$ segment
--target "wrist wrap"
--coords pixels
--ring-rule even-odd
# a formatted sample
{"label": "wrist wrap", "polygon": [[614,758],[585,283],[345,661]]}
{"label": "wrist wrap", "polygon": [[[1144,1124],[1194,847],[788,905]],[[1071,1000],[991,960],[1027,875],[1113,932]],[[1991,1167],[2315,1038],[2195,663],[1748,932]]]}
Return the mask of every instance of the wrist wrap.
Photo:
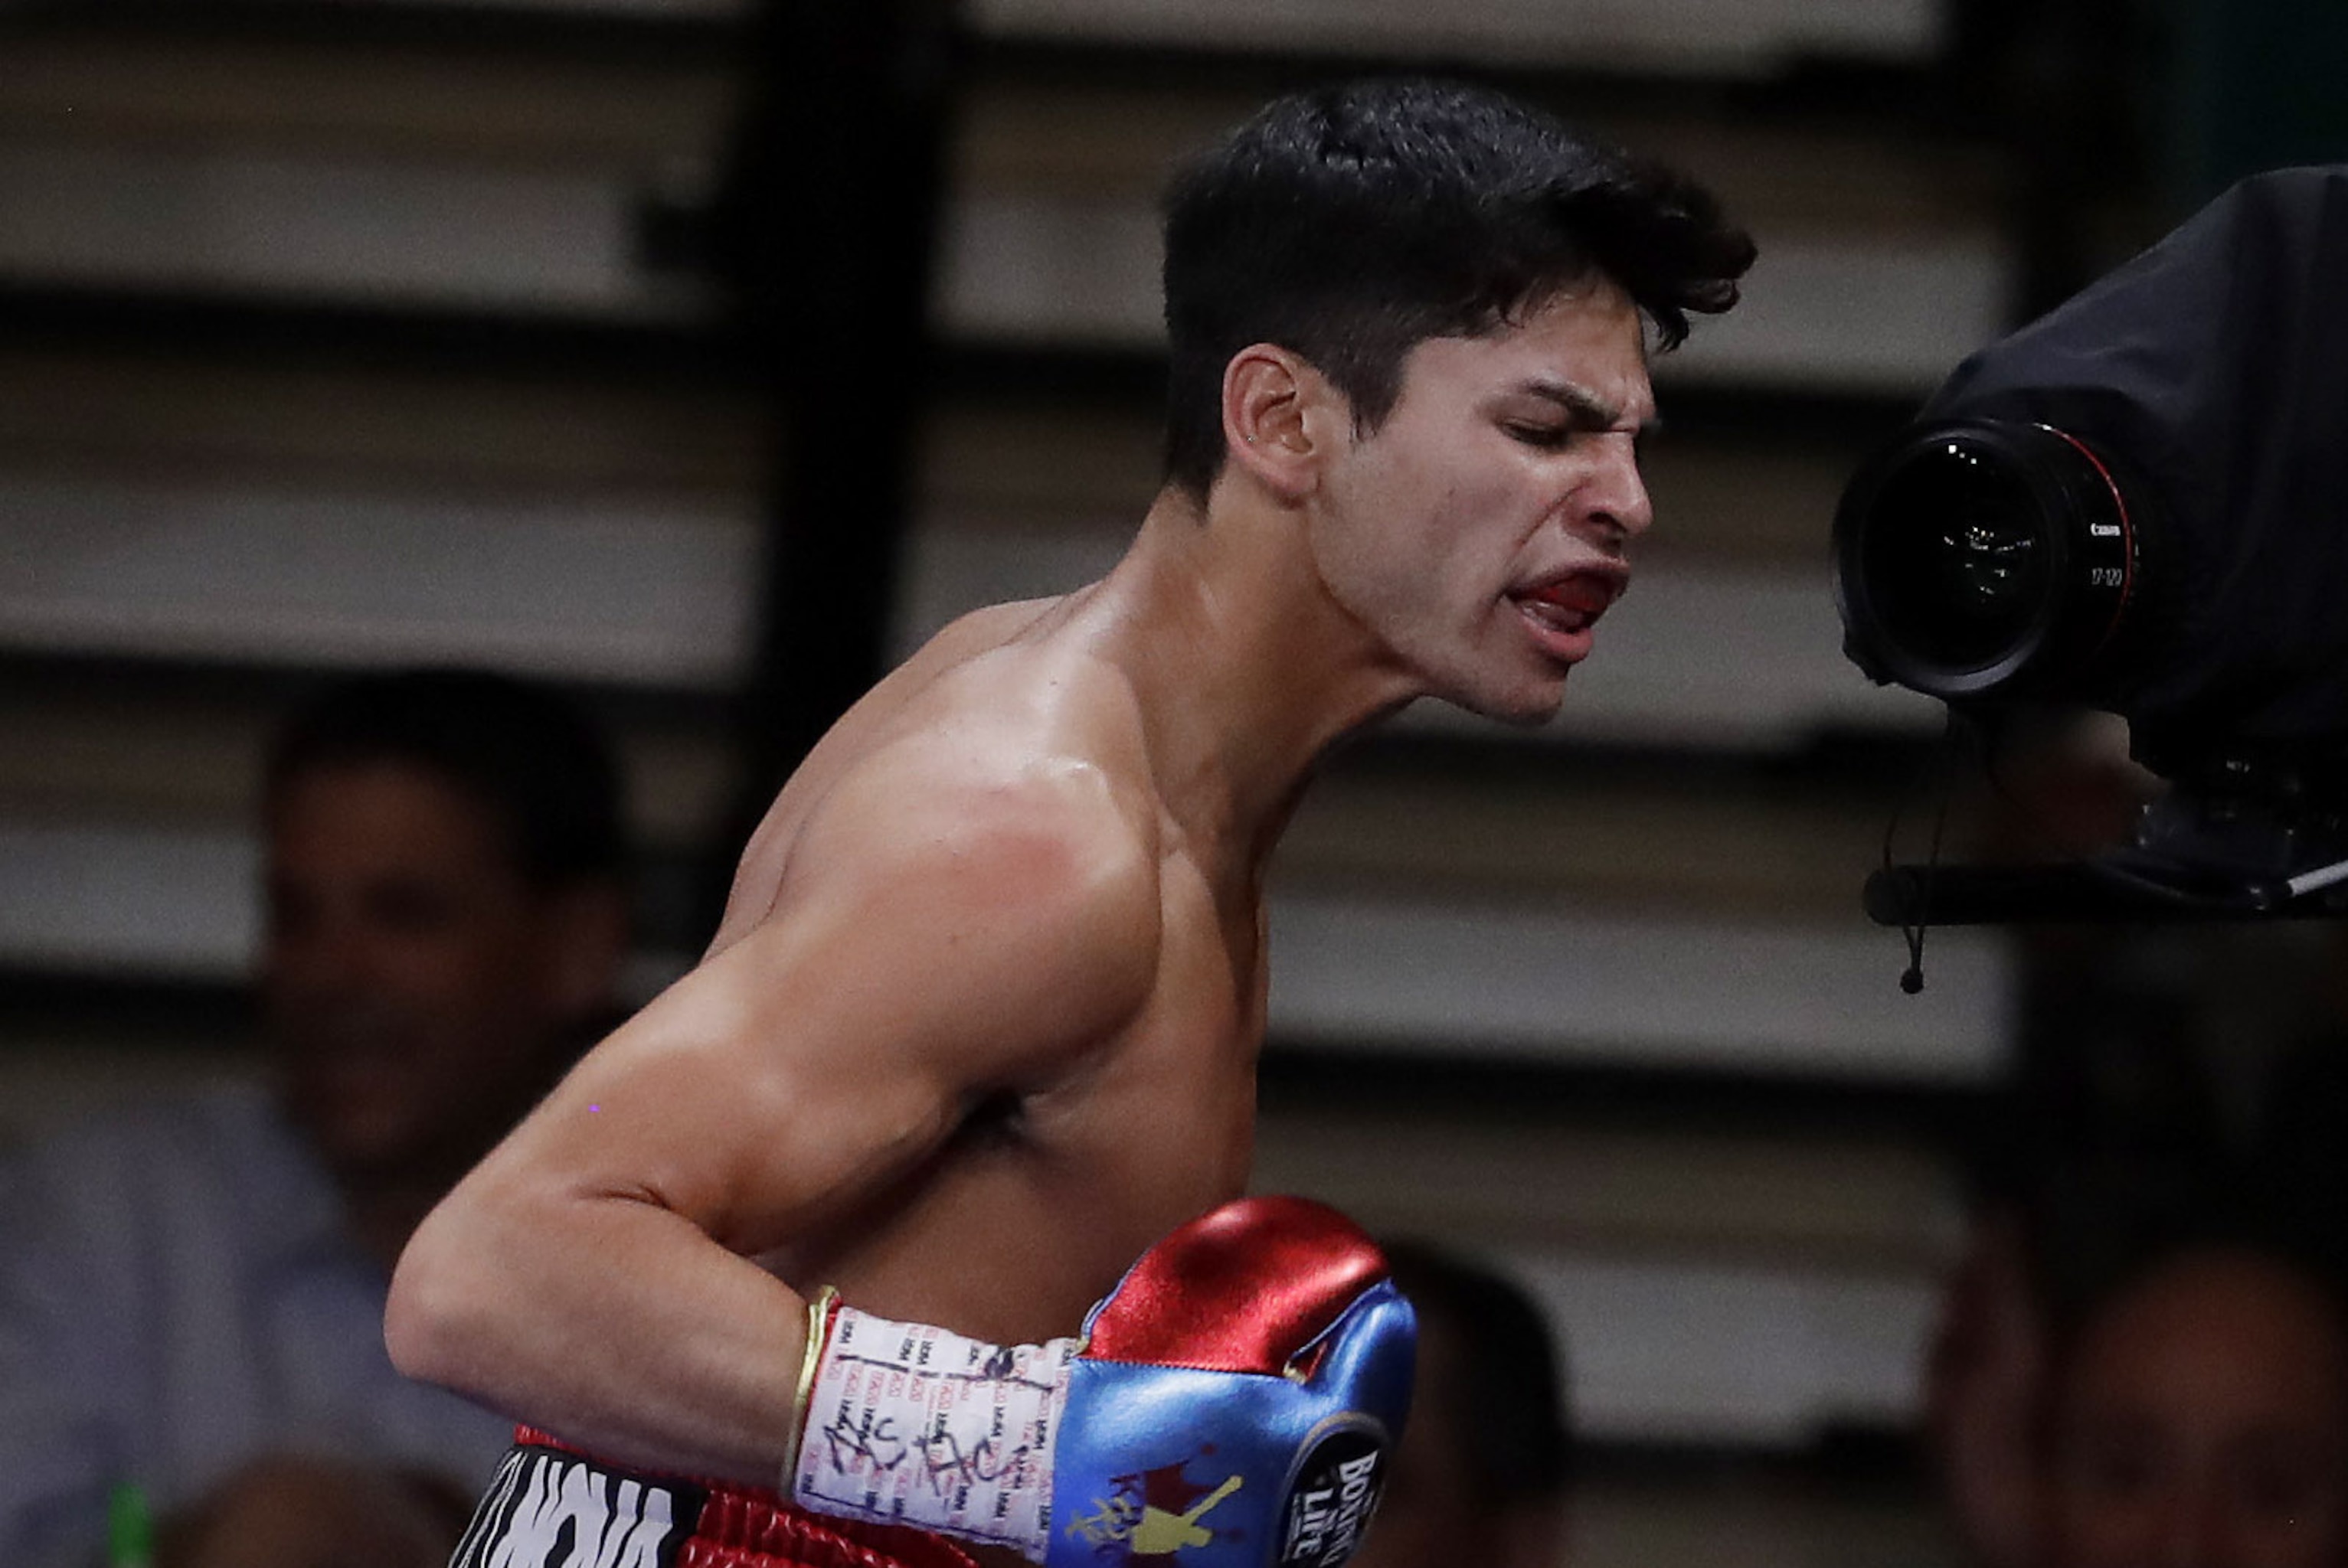
{"label": "wrist wrap", "polygon": [[1065,1337],[1038,1345],[996,1346],[928,1326],[894,1322],[843,1307],[834,1313],[808,1401],[804,1428],[786,1491],[802,1506],[820,1512],[932,1530],[1004,1545],[1041,1562],[1052,1530],[1053,1452],[1067,1397],[1069,1364],[1079,1342]]}

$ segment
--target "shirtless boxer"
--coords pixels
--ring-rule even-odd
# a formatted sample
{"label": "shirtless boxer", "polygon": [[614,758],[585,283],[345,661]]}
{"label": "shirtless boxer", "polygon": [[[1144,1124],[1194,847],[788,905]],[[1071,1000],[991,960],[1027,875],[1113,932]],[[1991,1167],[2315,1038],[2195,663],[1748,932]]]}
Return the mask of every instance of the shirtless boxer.
{"label": "shirtless boxer", "polygon": [[[1692,184],[1581,143],[1545,118],[1475,88],[1379,81],[1280,100],[1179,177],[1169,197],[1166,282],[1173,365],[1166,486],[1113,572],[1065,598],[983,610],[953,625],[877,686],[813,750],[752,838],[705,960],[603,1043],[427,1221],[398,1266],[386,1327],[399,1365],[503,1408],[612,1464],[788,1491],[823,1512],[841,1511],[784,1466],[825,1419],[839,1323],[818,1286],[878,1321],[936,1325],[1034,1358],[1067,1336],[1152,1241],[1242,1191],[1266,996],[1264,866],[1318,758],[1342,735],[1425,694],[1522,723],[1551,715],[1651,518],[1634,445],[1653,416],[1645,330],[1676,343],[1689,312],[1727,309],[1753,248]],[[1234,1314],[1351,1244],[1251,1212],[1236,1245],[1267,1248],[1266,1279],[1239,1286]],[[1364,1283],[1345,1260],[1322,1327]]]}

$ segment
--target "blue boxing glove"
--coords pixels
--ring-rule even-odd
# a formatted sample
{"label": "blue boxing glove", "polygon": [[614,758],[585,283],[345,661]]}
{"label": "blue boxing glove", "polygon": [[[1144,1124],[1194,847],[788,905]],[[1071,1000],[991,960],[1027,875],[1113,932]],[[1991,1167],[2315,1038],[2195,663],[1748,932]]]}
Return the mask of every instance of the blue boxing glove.
{"label": "blue boxing glove", "polygon": [[1301,1198],[1241,1199],[1177,1230],[1146,1253],[1086,1318],[1083,1338],[1003,1348],[837,1307],[819,1313],[803,1434],[784,1491],[809,1511],[912,1526],[1014,1549],[1047,1568],[1115,1568],[1159,1562],[1190,1568],[1334,1568],[1352,1553],[1373,1512],[1408,1403],[1416,1337],[1413,1316],[1370,1238],[1332,1209]]}

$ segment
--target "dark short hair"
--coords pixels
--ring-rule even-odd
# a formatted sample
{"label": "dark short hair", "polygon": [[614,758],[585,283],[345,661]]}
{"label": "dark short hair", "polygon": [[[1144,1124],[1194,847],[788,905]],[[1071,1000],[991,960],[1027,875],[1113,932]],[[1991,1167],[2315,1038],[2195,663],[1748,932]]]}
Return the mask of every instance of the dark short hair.
{"label": "dark short hair", "polygon": [[2337,1250],[2333,1194],[2279,1191],[2267,1172],[2233,1163],[2212,1162],[2162,1171],[2130,1166],[2057,1170],[2023,1208],[2030,1272],[2056,1367],[2065,1368],[2112,1313],[2182,1263],[2227,1256],[2260,1261],[2299,1279],[2325,1300],[2348,1353],[2348,1282]]}
{"label": "dark short hair", "polygon": [[1424,339],[1490,333],[1593,274],[1614,280],[1654,325],[1660,347],[1674,347],[1687,333],[1687,313],[1726,311],[1756,251],[1747,234],[1725,221],[1713,195],[1681,175],[1586,139],[1554,119],[1496,92],[1449,81],[1367,79],[1279,98],[1177,174],[1165,199],[1164,297],[1171,354],[1166,477],[1202,502],[1225,459],[1220,416],[1221,379],[1231,356],[1251,343],[1272,342],[1304,357],[1346,395],[1360,429],[1373,430],[1393,408],[1406,354]]}
{"label": "dark short hair", "polygon": [[348,677],[324,688],[296,712],[280,733],[269,758],[264,784],[273,804],[296,778],[323,769],[386,763],[407,764],[430,772],[483,807],[496,819],[513,865],[529,883],[542,887],[624,874],[627,856],[622,784],[613,757],[600,733],[567,698],[543,686],[489,671],[459,668],[434,668]]}
{"label": "dark short hair", "polygon": [[1424,1242],[1403,1240],[1383,1244],[1394,1279],[1426,1326],[1447,1330],[1459,1351],[1460,1386],[1449,1390],[1421,1389],[1420,1397],[1444,1399],[1465,1450],[1465,1471],[1488,1503],[1498,1506],[1552,1497],[1562,1491],[1569,1478],[1571,1453],[1563,1358],[1542,1310],[1519,1284],[1488,1267]]}

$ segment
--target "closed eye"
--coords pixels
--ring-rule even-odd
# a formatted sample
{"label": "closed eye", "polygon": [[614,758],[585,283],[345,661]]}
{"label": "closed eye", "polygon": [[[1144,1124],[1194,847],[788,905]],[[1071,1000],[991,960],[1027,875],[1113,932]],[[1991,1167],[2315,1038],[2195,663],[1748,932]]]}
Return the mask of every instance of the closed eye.
{"label": "closed eye", "polygon": [[1503,426],[1510,437],[1524,445],[1542,450],[1560,449],[1568,446],[1578,432],[1575,426],[1563,424],[1532,424],[1510,423]]}

